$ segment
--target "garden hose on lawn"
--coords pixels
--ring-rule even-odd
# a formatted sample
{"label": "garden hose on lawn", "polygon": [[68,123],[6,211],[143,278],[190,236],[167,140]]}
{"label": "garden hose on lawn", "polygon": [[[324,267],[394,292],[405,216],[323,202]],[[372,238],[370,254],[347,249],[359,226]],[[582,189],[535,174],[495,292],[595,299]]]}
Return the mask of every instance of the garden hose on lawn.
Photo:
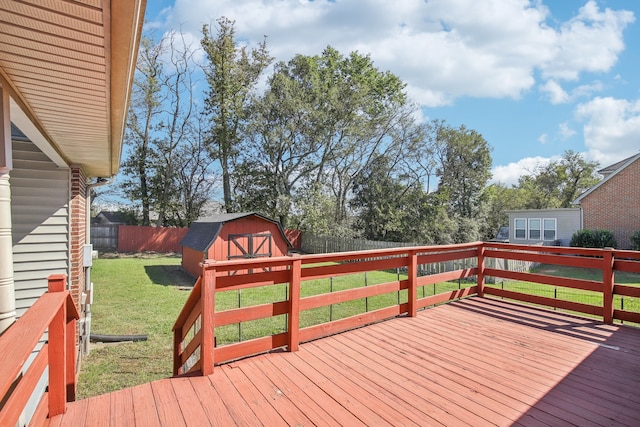
{"label": "garden hose on lawn", "polygon": [[146,341],[149,337],[146,335],[115,335],[95,334],[91,333],[90,336],[90,342],[95,343],[100,343],[98,342],[107,343],[122,342],[129,341],[133,342]]}

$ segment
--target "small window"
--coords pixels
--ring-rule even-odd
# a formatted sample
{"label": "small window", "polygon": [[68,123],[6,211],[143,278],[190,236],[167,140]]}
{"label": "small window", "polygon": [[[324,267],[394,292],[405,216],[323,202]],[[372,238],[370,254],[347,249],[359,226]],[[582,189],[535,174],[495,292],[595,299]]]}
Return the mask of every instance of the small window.
{"label": "small window", "polygon": [[515,239],[526,239],[526,219],[519,218],[515,218]]}
{"label": "small window", "polygon": [[544,219],[543,222],[543,230],[544,240],[548,241],[552,240],[556,240],[556,221],[555,217],[550,219]]}
{"label": "small window", "polygon": [[541,219],[531,218],[528,225],[529,227],[529,240],[540,240],[541,238]]}

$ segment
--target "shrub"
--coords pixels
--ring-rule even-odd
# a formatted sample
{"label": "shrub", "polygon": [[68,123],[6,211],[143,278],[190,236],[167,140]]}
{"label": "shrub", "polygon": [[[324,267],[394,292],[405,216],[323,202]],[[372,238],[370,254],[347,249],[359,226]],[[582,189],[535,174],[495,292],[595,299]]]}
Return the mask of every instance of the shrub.
{"label": "shrub", "polygon": [[640,230],[638,230],[631,235],[630,239],[632,243],[632,250],[640,251]]}
{"label": "shrub", "polygon": [[571,237],[570,246],[574,247],[595,248],[616,247],[617,243],[611,231],[609,230],[596,230],[582,229],[584,230],[579,230]]}

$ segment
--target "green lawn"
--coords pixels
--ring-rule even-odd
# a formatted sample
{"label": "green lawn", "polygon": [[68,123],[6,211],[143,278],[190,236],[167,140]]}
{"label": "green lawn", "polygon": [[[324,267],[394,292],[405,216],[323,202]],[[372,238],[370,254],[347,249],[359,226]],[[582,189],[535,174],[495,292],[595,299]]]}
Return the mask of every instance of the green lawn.
{"label": "green lawn", "polygon": [[170,272],[180,264],[180,258],[159,257],[145,258],[96,259],[91,272],[94,285],[94,303],[92,307],[92,332],[100,334],[148,334],[148,340],[143,342],[93,345],[90,354],[83,360],[78,385],[78,397],[83,398],[171,376],[172,372],[172,326],[189,293],[173,285]]}
{"label": "green lawn", "polygon": [[[141,258],[126,257],[115,259],[96,259],[91,272],[94,285],[94,303],[92,307],[92,332],[100,334],[146,334],[149,338],[145,342],[94,345],[90,354],[82,363],[77,396],[83,398],[171,376],[173,339],[171,328],[189,294],[181,286],[194,284],[192,280],[179,272],[180,257],[161,257]],[[407,291],[401,291],[301,312],[301,327],[327,322],[407,301]],[[356,287],[367,286],[406,278],[406,274],[396,271],[378,271],[304,282],[300,285],[303,297]],[[239,291],[219,292],[216,297],[216,311],[286,300],[287,285],[273,285]],[[270,318],[216,328],[217,345],[222,345],[286,331],[286,316]],[[602,305],[602,297],[597,293],[529,283],[499,280],[495,285],[507,289],[597,305]],[[595,280],[601,280],[600,271],[556,266],[540,266],[534,272],[544,274]],[[421,287],[418,291],[419,298],[463,287],[474,286],[474,281],[440,283]],[[623,303],[625,310],[640,312],[640,299],[625,297],[624,303],[618,296],[615,307],[620,308]],[[636,284],[640,286],[640,275],[617,273],[615,283]]]}
{"label": "green lawn", "polygon": [[[591,305],[602,306],[603,298],[601,293],[534,283],[518,281],[497,279],[497,283],[487,286],[494,286],[513,291]],[[541,265],[531,270],[532,273],[554,276],[596,281],[602,281],[602,270],[551,265]],[[614,308],[635,312],[640,312],[640,298],[614,296]],[[615,277],[615,283],[636,286],[640,286],[640,274],[616,272]],[[578,313],[585,316],[586,314]]]}

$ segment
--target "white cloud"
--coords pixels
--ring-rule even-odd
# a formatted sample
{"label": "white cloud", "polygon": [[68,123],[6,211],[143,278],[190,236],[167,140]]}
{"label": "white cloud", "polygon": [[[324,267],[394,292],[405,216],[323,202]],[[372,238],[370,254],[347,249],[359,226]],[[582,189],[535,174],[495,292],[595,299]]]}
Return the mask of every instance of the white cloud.
{"label": "white cloud", "polygon": [[530,157],[522,159],[517,162],[512,162],[505,166],[496,166],[492,168],[492,176],[491,183],[500,183],[509,186],[518,184],[518,180],[521,176],[530,175],[539,169],[547,165],[552,161],[558,160],[557,156],[553,158],[538,157]]}
{"label": "white cloud", "polygon": [[548,95],[549,101],[554,105],[566,103],[570,100],[569,94],[554,80],[549,80],[540,86],[540,90]]}
{"label": "white cloud", "polygon": [[597,81],[591,84],[586,84],[575,87],[570,93],[564,90],[560,84],[555,80],[551,79],[539,86],[540,91],[545,95],[553,105],[570,103],[579,98],[583,98],[591,96],[594,92],[599,92],[603,90],[603,86],[601,82]]}
{"label": "white cloud", "polygon": [[557,39],[553,47],[554,54],[552,58],[541,66],[544,77],[568,80],[576,80],[581,72],[585,71],[594,72],[602,72],[610,70],[617,61],[619,53],[624,49],[623,30],[635,20],[633,13],[628,11],[614,11],[608,8],[601,12],[595,0],[589,0],[579,11],[578,15],[562,25],[556,35]]}
{"label": "white cloud", "polygon": [[633,101],[608,97],[597,97],[591,101],[579,105],[576,110],[576,118],[585,122],[583,129],[585,144],[588,150],[587,157],[592,160],[599,161],[603,167],[638,153],[640,149],[640,98]]}
{"label": "white cloud", "polygon": [[559,125],[559,133],[562,139],[565,140],[575,135],[576,131],[570,128],[567,122],[564,122]]}
{"label": "white cloud", "polygon": [[174,7],[164,13],[168,26],[180,26],[198,38],[203,24],[214,23],[218,17],[225,16],[236,21],[236,37],[254,45],[267,35],[270,52],[279,60],[289,60],[295,53],[318,54],[329,44],[346,54],[354,50],[370,55],[380,69],[392,71],[405,81],[410,95],[423,106],[449,105],[458,97],[518,98],[536,85],[535,75],[538,70],[550,80],[540,88],[558,103],[567,96],[555,81],[576,78],[581,72],[610,70],[624,46],[621,32],[634,18],[630,12],[606,10],[600,11],[594,1],[587,2],[576,17],[554,29],[547,22],[551,20],[549,10],[539,1],[511,0],[411,0],[386,1],[376,0],[347,1],[253,0],[176,0]]}

